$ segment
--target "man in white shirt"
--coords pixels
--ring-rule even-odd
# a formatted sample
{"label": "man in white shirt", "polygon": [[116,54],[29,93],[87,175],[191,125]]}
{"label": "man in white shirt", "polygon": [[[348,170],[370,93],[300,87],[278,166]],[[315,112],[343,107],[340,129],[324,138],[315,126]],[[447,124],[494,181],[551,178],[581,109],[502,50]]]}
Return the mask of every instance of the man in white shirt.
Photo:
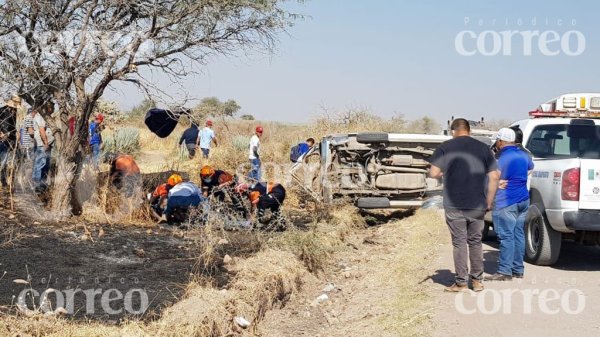
{"label": "man in white shirt", "polygon": [[203,196],[198,186],[190,181],[177,184],[168,191],[168,199],[166,208],[163,213],[164,217],[164,220],[168,219],[176,209],[186,209],[198,206],[202,202],[206,200]]}
{"label": "man in white shirt", "polygon": [[250,181],[251,180],[258,183],[261,179],[261,164],[259,152],[260,148],[260,138],[263,133],[263,129],[261,126],[257,126],[255,130],[255,134],[251,138],[249,146],[249,158],[251,165],[251,170],[249,174]]}
{"label": "man in white shirt", "polygon": [[198,137],[196,144],[197,148],[199,146],[202,152],[204,158],[208,158],[211,146],[211,142],[218,146],[215,133],[211,128],[213,124],[211,120],[207,120],[204,128],[199,132]]}

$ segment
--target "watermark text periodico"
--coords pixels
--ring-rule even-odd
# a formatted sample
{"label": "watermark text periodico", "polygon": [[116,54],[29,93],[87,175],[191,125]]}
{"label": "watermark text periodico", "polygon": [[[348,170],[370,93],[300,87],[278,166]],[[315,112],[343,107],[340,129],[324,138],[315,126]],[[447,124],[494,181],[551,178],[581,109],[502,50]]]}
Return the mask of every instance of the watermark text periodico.
{"label": "watermark text periodico", "polygon": [[586,46],[586,40],[584,34],[580,31],[573,28],[577,25],[576,19],[557,19],[551,20],[547,18],[539,19],[535,17],[528,19],[519,18],[515,19],[473,19],[465,16],[463,23],[468,28],[459,32],[455,38],[455,49],[461,56],[472,56],[476,55],[489,56],[510,56],[515,55],[530,56],[534,55],[553,56],[563,55],[570,56],[578,56],[584,53]]}

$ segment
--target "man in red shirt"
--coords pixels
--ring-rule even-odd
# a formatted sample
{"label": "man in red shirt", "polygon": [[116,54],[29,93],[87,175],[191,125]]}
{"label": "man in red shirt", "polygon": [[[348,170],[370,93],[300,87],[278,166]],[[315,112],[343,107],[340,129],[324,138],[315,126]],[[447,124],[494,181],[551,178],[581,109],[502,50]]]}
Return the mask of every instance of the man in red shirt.
{"label": "man in red shirt", "polygon": [[138,191],[141,186],[141,175],[139,167],[131,155],[123,154],[111,155],[113,154],[107,154],[107,158],[111,166],[109,173],[109,182],[127,197],[133,197]]}

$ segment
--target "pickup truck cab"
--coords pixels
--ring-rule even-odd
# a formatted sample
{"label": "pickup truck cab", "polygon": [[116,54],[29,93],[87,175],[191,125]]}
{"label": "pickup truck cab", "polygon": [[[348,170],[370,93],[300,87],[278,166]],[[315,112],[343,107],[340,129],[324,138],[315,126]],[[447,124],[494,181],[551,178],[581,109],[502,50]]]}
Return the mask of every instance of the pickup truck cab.
{"label": "pickup truck cab", "polygon": [[542,105],[530,113],[531,118],[513,123],[523,131],[523,145],[531,152],[535,166],[530,178],[530,189],[531,205],[525,226],[526,248],[526,259],[534,264],[543,265],[555,264],[559,256],[563,237],[575,239],[580,242],[600,243],[600,93],[598,94],[571,94],[561,96]]}

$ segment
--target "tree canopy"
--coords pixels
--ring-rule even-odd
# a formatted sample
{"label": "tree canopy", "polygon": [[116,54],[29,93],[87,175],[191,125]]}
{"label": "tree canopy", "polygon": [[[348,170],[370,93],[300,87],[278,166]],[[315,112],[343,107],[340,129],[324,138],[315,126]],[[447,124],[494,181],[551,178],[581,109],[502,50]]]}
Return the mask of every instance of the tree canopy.
{"label": "tree canopy", "polygon": [[237,114],[241,107],[236,101],[232,99],[222,102],[216,97],[206,97],[192,110],[193,118],[199,120],[201,120],[210,117],[233,117]]}
{"label": "tree canopy", "polygon": [[[80,170],[88,132],[88,121],[104,91],[113,83],[123,82],[135,85],[150,97],[160,94],[165,84],[152,83],[148,78],[156,71],[166,74],[175,82],[193,72],[194,67],[206,64],[211,56],[231,55],[241,50],[256,49],[271,51],[276,43],[277,37],[299,17],[289,12],[282,6],[286,0],[9,0],[0,0],[0,93],[18,93],[28,104],[36,106],[52,100],[59,108],[59,127],[52,130],[64,130],[70,117],[75,115],[77,121],[73,135],[57,135],[60,159],[55,177],[64,180],[53,184],[70,187],[55,190],[53,201],[60,203],[72,201],[66,193],[72,193]],[[226,102],[224,109],[235,114],[237,106]]]}

